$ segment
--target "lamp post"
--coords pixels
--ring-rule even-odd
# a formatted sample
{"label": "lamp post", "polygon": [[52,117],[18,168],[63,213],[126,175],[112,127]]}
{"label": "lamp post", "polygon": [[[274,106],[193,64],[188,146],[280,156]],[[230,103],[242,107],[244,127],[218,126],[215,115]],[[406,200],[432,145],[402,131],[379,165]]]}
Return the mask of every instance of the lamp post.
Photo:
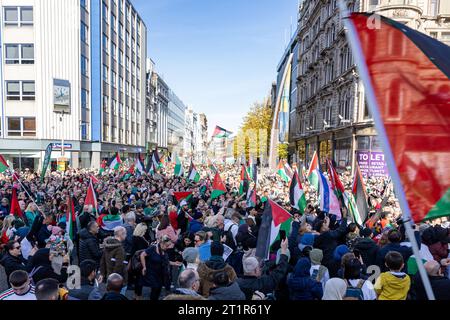
{"label": "lamp post", "polygon": [[63,122],[64,111],[63,109],[60,117],[60,119],[62,132],[61,143],[61,156],[63,159],[64,155],[64,132],[63,125],[62,121]]}

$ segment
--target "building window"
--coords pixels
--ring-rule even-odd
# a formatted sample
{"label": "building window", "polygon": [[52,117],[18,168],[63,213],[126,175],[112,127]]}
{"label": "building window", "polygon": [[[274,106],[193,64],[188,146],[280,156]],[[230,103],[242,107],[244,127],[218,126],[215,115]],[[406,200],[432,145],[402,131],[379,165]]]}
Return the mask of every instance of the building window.
{"label": "building window", "polygon": [[103,65],[103,79],[107,84],[108,82],[108,78],[109,68],[105,65]]}
{"label": "building window", "polygon": [[442,35],[441,40],[442,38],[442,41],[448,45],[450,45],[450,32],[443,32]]}
{"label": "building window", "polygon": [[88,59],[83,55],[81,55],[81,71],[82,75],[87,76],[88,76]]}
{"label": "building window", "polygon": [[22,100],[35,100],[35,82],[33,81],[22,81]]}
{"label": "building window", "polygon": [[8,136],[36,136],[36,127],[35,118],[21,117],[8,117],[7,120],[8,127],[7,132],[8,132]]}
{"label": "building window", "polygon": [[432,16],[437,16],[439,12],[439,0],[430,0],[429,10],[429,14]]}
{"label": "building window", "polygon": [[122,39],[123,39],[123,25],[120,21],[119,23],[119,30],[118,28],[119,38]]}
{"label": "building window", "polygon": [[114,14],[112,12],[111,15],[111,28],[112,30],[116,30],[116,18]]}
{"label": "building window", "polygon": [[81,125],[81,132],[82,140],[86,140],[88,139],[88,135],[89,123],[85,122],[82,122]]}
{"label": "building window", "polygon": [[113,115],[117,115],[117,104],[116,100],[113,99],[112,102],[112,111]]}
{"label": "building window", "polygon": [[108,8],[105,2],[102,2],[102,13],[103,19],[107,24],[108,22]]}
{"label": "building window", "polygon": [[87,44],[88,42],[88,28],[86,24],[82,22],[81,23],[80,33],[81,41]]}
{"label": "building window", "polygon": [[117,46],[113,43],[112,42],[111,49],[111,55],[115,60],[117,56]]}
{"label": "building window", "polygon": [[102,100],[103,104],[103,110],[104,112],[108,112],[109,111],[108,108],[108,96],[104,95],[103,96]]}
{"label": "building window", "polygon": [[5,64],[34,64],[34,44],[5,44]]}
{"label": "building window", "polygon": [[112,85],[115,89],[116,88],[117,82],[117,76],[115,72],[113,70],[111,79]]}
{"label": "building window", "polygon": [[119,56],[118,60],[121,67],[123,66],[123,51],[121,50],[119,50]]}
{"label": "building window", "polygon": [[89,105],[88,104],[89,98],[89,94],[87,90],[85,89],[81,89],[81,107],[85,109],[88,109]]}
{"label": "building window", "polygon": [[102,36],[102,40],[103,50],[106,52],[108,52],[108,47],[109,41],[108,37],[104,34]]}
{"label": "building window", "polygon": [[6,81],[6,86],[7,100],[35,100],[35,82],[33,81]]}
{"label": "building window", "polygon": [[5,25],[11,25],[20,26],[29,25],[33,25],[33,8],[31,7],[4,7],[4,21]]}
{"label": "building window", "polygon": [[85,0],[81,0],[80,2],[80,6],[86,10],[87,10],[87,1]]}

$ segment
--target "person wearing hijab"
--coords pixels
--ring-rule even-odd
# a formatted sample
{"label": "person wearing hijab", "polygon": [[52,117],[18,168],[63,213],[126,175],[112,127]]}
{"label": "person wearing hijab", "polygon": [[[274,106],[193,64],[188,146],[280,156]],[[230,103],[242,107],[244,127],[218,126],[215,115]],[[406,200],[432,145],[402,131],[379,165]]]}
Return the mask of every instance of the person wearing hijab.
{"label": "person wearing hijab", "polygon": [[331,278],[326,282],[324,292],[322,299],[323,300],[341,300],[345,297],[347,286],[344,280],[340,278]]}

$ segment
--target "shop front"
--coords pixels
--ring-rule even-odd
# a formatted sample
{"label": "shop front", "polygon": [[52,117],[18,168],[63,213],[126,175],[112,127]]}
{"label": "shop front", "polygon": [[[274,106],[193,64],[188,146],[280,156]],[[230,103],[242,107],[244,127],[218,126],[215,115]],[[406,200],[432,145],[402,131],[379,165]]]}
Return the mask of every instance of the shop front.
{"label": "shop front", "polygon": [[327,160],[331,160],[332,158],[332,143],[331,134],[327,134],[325,135],[321,135],[319,139],[319,164],[323,172],[327,170]]}
{"label": "shop front", "polygon": [[306,166],[304,166],[308,169],[309,164],[314,154],[314,152],[317,152],[318,151],[318,147],[317,136],[310,138],[307,140],[306,141],[305,151],[306,157],[305,162],[306,160]]}
{"label": "shop front", "polygon": [[333,158],[335,167],[338,172],[341,172],[352,166],[353,162],[353,142],[354,138],[353,131],[351,128],[349,128],[335,132],[333,143],[334,152],[334,156]]}
{"label": "shop front", "polygon": [[356,139],[355,158],[360,168],[361,172],[364,177],[380,177],[387,176],[388,174],[387,164],[385,158],[381,145],[379,137],[375,134],[374,129],[369,128],[357,132]]}

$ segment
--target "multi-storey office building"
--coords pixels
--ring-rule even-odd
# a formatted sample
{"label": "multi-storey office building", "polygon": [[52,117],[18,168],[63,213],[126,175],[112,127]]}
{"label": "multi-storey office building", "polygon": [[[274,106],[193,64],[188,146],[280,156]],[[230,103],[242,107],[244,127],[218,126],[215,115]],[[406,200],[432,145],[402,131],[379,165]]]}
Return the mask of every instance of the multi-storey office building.
{"label": "multi-storey office building", "polygon": [[[98,167],[102,158],[106,158],[119,150],[124,157],[140,152],[145,145],[144,126],[146,42],[146,26],[130,2],[126,0],[0,0],[2,10],[1,31],[2,61],[1,66],[1,113],[0,152],[16,167],[40,168],[45,149],[49,143],[59,143],[64,140],[65,156],[72,167]],[[62,153],[56,149],[52,154],[52,160],[56,160]]]}
{"label": "multi-storey office building", "polygon": [[169,90],[168,120],[168,148],[170,153],[174,153],[180,156],[184,156],[184,146],[185,124],[185,113],[187,108],[185,104],[178,97],[173,90]]}

